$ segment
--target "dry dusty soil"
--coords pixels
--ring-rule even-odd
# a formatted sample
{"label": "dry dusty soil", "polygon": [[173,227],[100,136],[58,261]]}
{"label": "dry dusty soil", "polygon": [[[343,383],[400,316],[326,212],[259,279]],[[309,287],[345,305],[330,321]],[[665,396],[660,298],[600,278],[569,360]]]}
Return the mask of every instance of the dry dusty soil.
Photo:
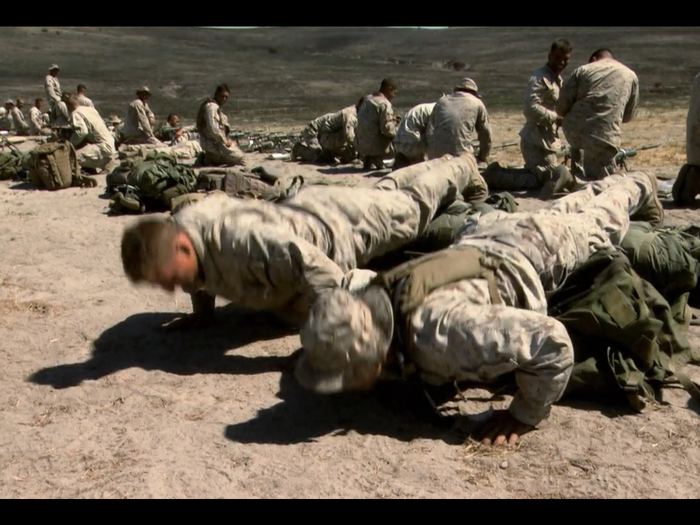
{"label": "dry dusty soil", "polygon": [[[158,327],[191,309],[187,295],[131,286],[123,275],[119,253],[120,232],[135,218],[107,216],[103,174],[97,176],[100,188],[40,192],[16,183],[0,182],[0,497],[7,498],[692,498],[700,497],[700,419],[684,391],[668,390],[665,403],[640,416],[600,405],[556,406],[549,421],[514,449],[488,450],[469,441],[466,424],[447,431],[432,425],[420,410],[422,399],[407,389],[392,385],[361,395],[322,398],[301,391],[287,370],[288,358],[299,346],[299,338],[266,316],[241,313],[221,303],[218,325],[197,333],[167,334]],[[663,146],[630,160],[630,169],[650,169],[663,179],[675,176],[684,160],[686,100],[666,109],[642,108],[636,121],[623,127],[625,147],[658,141]],[[366,185],[375,181],[349,167],[325,169],[265,159],[261,154],[250,154],[249,165],[272,165],[289,173],[341,183]],[[495,143],[515,141],[523,119],[517,111],[493,111]],[[465,414],[481,414],[490,407],[506,407],[510,397],[491,403],[487,392],[473,389],[458,406]],[[667,224],[699,223],[700,211],[667,206]],[[517,147],[494,152],[494,159],[519,163]],[[541,204],[530,196],[517,194],[522,210],[534,209]],[[690,327],[691,343],[700,343],[700,329]],[[691,376],[700,381],[700,371],[690,366]]]}

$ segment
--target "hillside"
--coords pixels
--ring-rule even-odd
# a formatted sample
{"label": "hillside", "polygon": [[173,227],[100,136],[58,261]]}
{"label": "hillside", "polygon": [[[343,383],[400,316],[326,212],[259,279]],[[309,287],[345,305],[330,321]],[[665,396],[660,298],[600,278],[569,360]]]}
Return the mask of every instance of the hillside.
{"label": "hillside", "polygon": [[550,42],[561,35],[569,38],[575,50],[568,72],[585,61],[596,47],[608,46],[640,76],[643,106],[684,105],[692,78],[700,69],[700,51],[700,28],[455,28],[440,31],[368,28],[273,28],[241,31],[214,29],[161,27],[157,28],[38,28],[6,27],[0,34],[4,58],[0,66],[0,96],[30,100],[43,95],[43,79],[50,64],[56,62],[63,68],[59,78],[64,89],[73,90],[78,83],[86,83],[89,94],[102,114],[123,114],[138,85],[148,85],[154,94],[150,104],[160,118],[174,111],[192,120],[200,99],[212,93],[217,83],[226,81],[233,91],[227,110],[234,124],[303,124],[316,116],[354,103],[359,97],[375,89],[383,76],[394,76],[402,86],[394,105],[403,112],[419,102],[431,101],[450,89],[465,74],[477,80],[489,109],[518,109],[526,78],[545,61]]}

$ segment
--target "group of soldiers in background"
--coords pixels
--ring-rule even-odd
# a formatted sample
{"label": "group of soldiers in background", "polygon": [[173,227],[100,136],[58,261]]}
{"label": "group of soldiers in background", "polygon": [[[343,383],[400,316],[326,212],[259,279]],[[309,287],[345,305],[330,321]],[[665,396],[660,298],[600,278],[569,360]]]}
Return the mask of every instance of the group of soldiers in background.
{"label": "group of soldiers in background", "polygon": [[[293,149],[291,158],[313,163],[346,162],[360,156],[365,168],[384,169],[386,161],[393,160],[394,170],[446,155],[474,154],[492,190],[526,190],[546,187],[549,193],[573,188],[576,176],[594,181],[619,171],[615,158],[621,146],[621,124],[630,122],[634,118],[639,102],[639,86],[636,74],[617,60],[609,49],[599,49],[590,56],[589,63],[576,69],[565,83],[561,77],[571,57],[572,47],[566,39],[557,39],[551,46],[547,63],[529,79],[525,93],[524,114],[526,122],[520,133],[520,146],[525,169],[517,169],[495,163],[488,165],[492,145],[490,117],[473,79],[465,78],[448,94],[431,103],[422,103],[409,110],[403,119],[393,113],[392,101],[398,90],[397,82],[385,78],[378,92],[362,98],[357,104],[315,119],[304,129],[303,138]],[[559,134],[561,127],[570,146],[564,150]],[[562,161],[562,156],[571,158],[572,168],[570,173]]]}

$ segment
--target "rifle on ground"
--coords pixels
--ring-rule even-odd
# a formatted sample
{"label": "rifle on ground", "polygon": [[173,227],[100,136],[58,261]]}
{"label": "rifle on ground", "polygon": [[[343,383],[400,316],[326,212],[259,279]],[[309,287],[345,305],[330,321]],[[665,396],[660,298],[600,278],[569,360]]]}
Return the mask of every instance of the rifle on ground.
{"label": "rifle on ground", "polygon": [[515,141],[512,142],[504,143],[500,145],[496,146],[492,146],[492,150],[495,149],[500,149],[515,146],[519,145],[519,142]]}
{"label": "rifle on ground", "polygon": [[654,144],[650,145],[644,145],[637,148],[632,148],[627,150],[620,148],[615,158],[615,162],[619,165],[627,169],[626,163],[626,159],[636,156],[639,151],[643,151],[657,148],[661,146],[660,144]]}
{"label": "rifle on ground", "polygon": [[245,152],[291,152],[294,143],[301,140],[301,132],[292,132],[282,133],[278,132],[270,133],[266,133],[261,131],[245,132],[236,130],[229,133],[230,138],[237,140],[239,146]]}

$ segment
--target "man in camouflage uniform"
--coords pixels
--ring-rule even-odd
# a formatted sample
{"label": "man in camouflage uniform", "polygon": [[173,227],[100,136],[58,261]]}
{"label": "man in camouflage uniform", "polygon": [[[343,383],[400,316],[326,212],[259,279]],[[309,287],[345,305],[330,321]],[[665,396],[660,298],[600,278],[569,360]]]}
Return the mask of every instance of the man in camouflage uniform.
{"label": "man in camouflage uniform", "polygon": [[360,104],[347,107],[338,112],[326,114],[310,122],[302,132],[302,141],[295,144],[291,153],[291,159],[314,163],[333,163],[337,157],[342,165],[352,162],[356,158],[355,141],[355,132],[357,125],[357,106]]}
{"label": "man in camouflage uniform", "polygon": [[77,156],[79,165],[83,168],[111,171],[117,165],[117,156],[114,137],[107,127],[105,122],[94,107],[82,106],[77,95],[71,95],[68,101],[68,108],[71,113],[71,118],[74,131],[71,137],[71,142],[76,149]]}
{"label": "man in camouflage uniform", "polygon": [[472,203],[474,190],[472,177],[478,170],[472,158],[439,159],[431,164],[413,166],[405,178],[397,171],[391,182],[399,189],[325,186],[319,185],[302,188],[296,195],[279,203],[231,198],[226,195],[214,194],[183,208],[170,223],[162,219],[148,219],[127,229],[122,240],[122,259],[126,275],[134,283],[146,282],[173,291],[177,285],[192,296],[194,314],[184,324],[210,322],[213,318],[215,297],[219,296],[247,309],[273,311],[288,322],[299,323],[305,320],[309,305],[322,290],[340,286],[347,272],[413,241],[425,230],[439,209],[461,196]]}
{"label": "man in camouflage uniform", "polygon": [[686,163],[682,166],[678,176],[673,186],[673,196],[675,204],[680,206],[693,204],[700,190],[700,73],[694,79],[692,86],[686,124]]}
{"label": "man in camouflage uniform", "polygon": [[479,151],[476,157],[477,162],[484,167],[488,160],[492,145],[490,124],[487,110],[480,98],[477,85],[471,78],[464,78],[460,84],[454,88],[454,92],[439,98],[433,110],[429,121],[427,135],[427,155],[430,160],[448,154],[456,156],[465,154],[474,156],[474,135],[478,135],[479,145]]}
{"label": "man in camouflage uniform", "polygon": [[22,108],[24,107],[24,102],[22,98],[17,99],[15,107],[12,109],[11,113],[13,121],[13,124],[16,134],[20,136],[27,136],[31,135],[30,128],[26,121],[22,112]]}
{"label": "man in camouflage uniform", "polygon": [[10,131],[12,128],[12,120],[10,115],[5,106],[0,106],[0,131]]}
{"label": "man in camouflage uniform", "polygon": [[398,170],[411,165],[422,162],[426,159],[427,146],[426,135],[428,123],[434,107],[436,103],[424,103],[416,106],[409,110],[402,120],[398,128],[393,144],[396,155],[393,169]]}
{"label": "man in camouflage uniform", "polygon": [[136,91],[137,98],[129,104],[123,128],[121,132],[124,144],[151,144],[162,147],[163,143],[156,138],[152,127],[155,117],[147,102],[151,95],[149,88],[144,86]]}
{"label": "man in camouflage uniform", "polygon": [[42,111],[43,105],[43,99],[38,97],[35,101],[35,105],[30,109],[29,116],[29,125],[31,134],[37,136],[41,135],[50,136],[52,131],[46,126],[46,122]]}
{"label": "man in camouflage uniform", "polygon": [[55,124],[55,120],[60,120],[63,112],[59,110],[58,106],[62,99],[62,93],[60,83],[58,79],[59,67],[56,63],[49,67],[49,73],[45,78],[45,89],[50,105],[50,123],[56,125],[65,125],[61,123]]}
{"label": "man in camouflage uniform", "polygon": [[207,98],[200,107],[197,117],[196,126],[200,136],[200,145],[205,154],[205,165],[210,166],[246,166],[244,154],[233,139],[229,138],[230,128],[228,119],[221,109],[230,96],[230,89],[226,84],[222,84],[217,87],[213,98]]}
{"label": "man in camouflage uniform", "polygon": [[384,78],[379,91],[364,97],[357,110],[356,146],[358,155],[363,156],[363,168],[367,170],[373,167],[380,170],[384,168],[384,159],[390,158],[394,155],[393,140],[397,131],[397,126],[400,119],[399,115],[394,115],[392,102],[398,91],[398,85],[392,78]]}
{"label": "man in camouflage uniform", "polygon": [[563,119],[563,129],[567,140],[571,146],[572,174],[591,180],[598,180],[619,171],[615,158],[621,145],[621,124],[631,122],[635,116],[639,101],[639,84],[637,75],[630,69],[615,59],[610,49],[600,49],[591,56],[589,63],[576,69],[562,87],[555,107],[557,112]]}
{"label": "man in camouflage uniform", "polygon": [[478,433],[484,444],[512,444],[549,416],[550,406],[563,396],[574,364],[574,348],[565,326],[547,315],[547,296],[562,285],[567,277],[597,251],[618,245],[630,226],[630,217],[661,225],[664,211],[658,199],[656,178],[642,171],[590,183],[582,190],[550,204],[547,208],[532,213],[495,211],[477,218],[472,228],[468,227],[453,246],[423,259],[454,252],[463,262],[473,249],[491,273],[437,287],[402,318],[396,312],[401,295],[403,280],[389,290],[374,280],[373,272],[357,269],[346,278],[346,287],[324,293],[314,305],[300,335],[304,349],[296,368],[296,377],[305,388],[326,394],[372,387],[387,360],[397,359],[396,346],[391,347],[395,325],[405,344],[397,340],[399,351],[408,358],[424,382],[440,385],[463,381],[491,382],[513,371],[519,389],[507,411],[496,411]]}

